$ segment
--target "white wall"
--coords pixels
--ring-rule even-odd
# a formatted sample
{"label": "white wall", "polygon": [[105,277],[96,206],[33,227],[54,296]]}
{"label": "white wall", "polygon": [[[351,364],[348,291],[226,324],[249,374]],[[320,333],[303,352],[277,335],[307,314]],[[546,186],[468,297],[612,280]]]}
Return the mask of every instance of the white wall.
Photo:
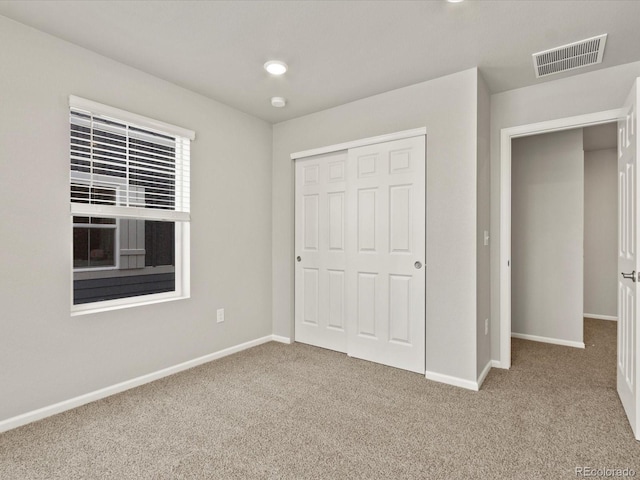
{"label": "white wall", "polygon": [[427,245],[426,342],[427,370],[471,381],[476,381],[476,316],[477,132],[477,69],[466,71],[367,98],[324,111],[274,125],[273,150],[273,334],[293,337],[294,185],[290,153],[418,127],[427,127],[427,171],[426,206]]}
{"label": "white wall", "polygon": [[479,376],[490,361],[491,353],[490,332],[485,333],[485,319],[490,319],[491,286],[490,281],[490,246],[484,244],[484,231],[490,231],[490,93],[481,75],[478,75],[478,102],[477,143],[478,172],[477,213],[477,323],[476,327],[477,343],[477,375]]}
{"label": "white wall", "polygon": [[617,317],[617,227],[617,149],[602,149],[604,150],[585,151],[585,191],[584,200],[585,204],[584,259],[584,313]]}
{"label": "white wall", "polygon": [[[0,236],[0,391],[0,421],[250,340],[271,334],[271,127],[267,123],[179,87],[7,19],[0,16],[0,217],[2,221]],[[69,93],[195,130],[198,137],[192,146],[191,299],[83,316],[70,317],[71,279],[71,226],[69,212],[69,148],[68,99]],[[226,309],[226,322],[217,325],[214,314],[220,306]]]}
{"label": "white wall", "polygon": [[613,109],[621,107],[633,84],[636,77],[640,76],[640,61],[624,65],[573,76],[554,81],[492,95],[491,100],[491,230],[493,241],[491,245],[491,294],[492,330],[491,335],[492,359],[500,360],[500,306],[499,275],[500,247],[498,241],[500,233],[500,129],[538,122]]}
{"label": "white wall", "polygon": [[582,128],[514,139],[512,143],[512,312],[511,331],[515,333],[581,343],[583,339],[583,258],[584,204],[584,161],[582,145]]}

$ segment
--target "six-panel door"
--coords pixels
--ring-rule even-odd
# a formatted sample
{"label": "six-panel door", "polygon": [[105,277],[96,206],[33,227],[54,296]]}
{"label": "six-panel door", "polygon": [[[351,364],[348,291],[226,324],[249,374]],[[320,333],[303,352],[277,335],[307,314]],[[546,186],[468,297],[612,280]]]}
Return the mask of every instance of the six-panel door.
{"label": "six-panel door", "polygon": [[296,243],[295,292],[295,337],[297,341],[347,353],[352,356],[424,374],[425,351],[425,136],[419,136],[296,161],[295,239]]}
{"label": "six-panel door", "polygon": [[346,255],[345,251],[346,151],[324,155],[316,156],[296,161],[295,234],[296,253],[295,274],[295,337],[296,341],[346,353],[345,285]]}
{"label": "six-panel door", "polygon": [[347,352],[352,356],[420,373],[425,371],[425,136],[411,138],[357,148],[349,150],[347,166],[348,183],[347,194]]}
{"label": "six-panel door", "polygon": [[625,116],[618,121],[618,212],[619,216],[618,255],[618,295],[617,378],[617,390],[636,438],[640,439],[640,427],[638,423],[638,382],[637,359],[638,333],[637,329],[638,307],[638,284],[640,265],[637,249],[637,230],[640,201],[637,191],[639,173],[637,164],[638,140],[637,110],[638,100],[638,83],[637,80],[624,105]]}

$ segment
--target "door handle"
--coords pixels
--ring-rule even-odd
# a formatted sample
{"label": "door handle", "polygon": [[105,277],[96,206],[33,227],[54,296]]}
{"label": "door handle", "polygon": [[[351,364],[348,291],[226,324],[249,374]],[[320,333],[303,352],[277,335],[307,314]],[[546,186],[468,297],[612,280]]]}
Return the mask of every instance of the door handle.
{"label": "door handle", "polygon": [[622,277],[626,279],[631,279],[634,283],[636,282],[635,273],[636,273],[635,270],[630,273],[621,273]]}
{"label": "door handle", "polygon": [[414,266],[417,270],[418,269],[422,268],[422,263],[420,261],[416,261],[414,264]]}

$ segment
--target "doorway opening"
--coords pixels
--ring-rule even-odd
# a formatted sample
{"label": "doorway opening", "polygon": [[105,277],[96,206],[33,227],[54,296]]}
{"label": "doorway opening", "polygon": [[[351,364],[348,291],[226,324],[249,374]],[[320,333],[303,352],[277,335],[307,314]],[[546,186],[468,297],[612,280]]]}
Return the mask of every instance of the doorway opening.
{"label": "doorway opening", "polygon": [[616,321],[617,301],[618,181],[617,126],[614,122],[592,126],[521,137],[512,140],[511,268],[512,272],[512,314],[511,337],[580,348],[584,348],[584,317]]}
{"label": "doorway opening", "polygon": [[511,267],[512,255],[511,247],[512,231],[512,140],[517,138],[594,126],[618,121],[623,115],[621,108],[607,111],[503,129],[501,133],[500,166],[500,252],[499,256],[500,262],[499,274],[500,292],[500,361],[493,364],[498,367],[508,369],[511,365],[512,304],[512,271]]}

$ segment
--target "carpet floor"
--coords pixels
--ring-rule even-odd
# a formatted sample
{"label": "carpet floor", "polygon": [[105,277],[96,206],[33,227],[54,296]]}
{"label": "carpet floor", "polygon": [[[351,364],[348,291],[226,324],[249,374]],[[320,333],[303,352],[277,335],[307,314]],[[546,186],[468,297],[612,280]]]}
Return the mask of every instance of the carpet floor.
{"label": "carpet floor", "polygon": [[300,344],[288,345],[269,343],[5,433],[0,435],[0,480],[61,479],[247,479],[575,479],[576,467],[603,468],[632,468],[640,478],[640,443],[635,441],[616,392],[615,361],[616,323],[585,319],[585,350],[513,339],[512,368],[508,371],[493,369],[478,393],[425,380],[424,376],[354,359],[334,352]]}

